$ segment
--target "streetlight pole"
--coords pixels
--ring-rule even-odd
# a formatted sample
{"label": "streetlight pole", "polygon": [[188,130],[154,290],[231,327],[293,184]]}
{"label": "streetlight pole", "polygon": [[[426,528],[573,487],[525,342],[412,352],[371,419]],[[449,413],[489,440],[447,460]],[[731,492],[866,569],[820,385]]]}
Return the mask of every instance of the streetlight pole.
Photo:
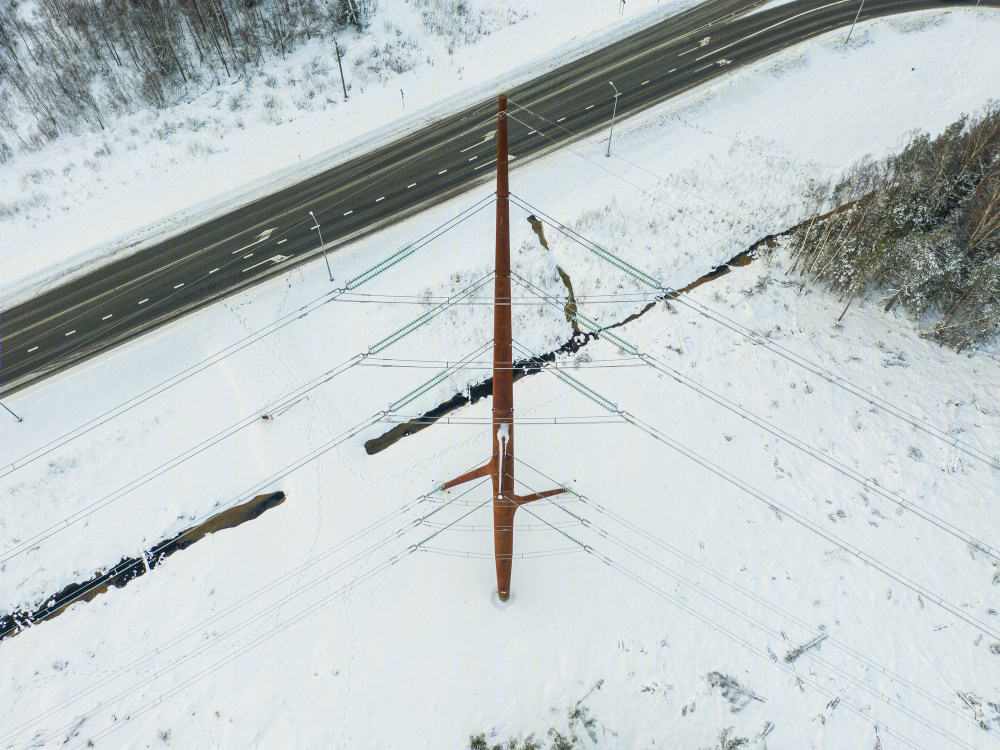
{"label": "streetlight pole", "polygon": [[610,158],[611,142],[613,134],[613,129],[617,106],[617,100],[620,94],[613,82],[609,81],[609,83],[615,91],[614,105],[610,131],[609,136],[609,141],[606,156]]}
{"label": "streetlight pole", "polygon": [[14,412],[8,407],[0,402],[0,406],[14,417],[18,422],[22,422],[24,420]]}
{"label": "streetlight pole", "polygon": [[315,226],[311,228],[317,230],[321,246],[328,271],[329,279],[332,283],[333,279],[334,281],[325,246],[323,242],[320,226],[318,221],[311,210],[310,215],[315,223]]}
{"label": "streetlight pole", "polygon": [[856,24],[864,5],[865,0],[861,0],[860,6],[858,11],[853,22],[850,30],[848,36],[845,41],[845,45],[848,43],[854,28]]}

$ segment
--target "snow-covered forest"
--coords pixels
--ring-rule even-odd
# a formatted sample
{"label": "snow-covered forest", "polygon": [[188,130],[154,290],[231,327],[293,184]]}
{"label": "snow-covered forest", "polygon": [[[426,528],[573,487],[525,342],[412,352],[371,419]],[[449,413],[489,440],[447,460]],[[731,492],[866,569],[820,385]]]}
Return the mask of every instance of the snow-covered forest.
{"label": "snow-covered forest", "polygon": [[71,2],[15,0],[4,4],[0,38],[0,53],[5,76],[0,113],[3,140],[0,149],[5,160],[17,149],[36,149],[63,133],[73,132],[83,124],[105,128],[108,120],[123,112],[145,106],[162,107],[214,83],[255,67],[267,56],[285,55],[303,40],[330,34],[351,25],[362,31],[374,9],[375,0],[184,0],[75,0]]}
{"label": "snow-covered forest", "polygon": [[995,335],[1000,324],[1000,105],[993,103],[977,116],[960,118],[935,138],[925,133],[915,133],[899,152],[879,160],[865,159],[857,163],[832,188],[825,186],[814,192],[817,206],[830,205],[842,209],[807,222],[796,234],[798,253],[797,270],[804,278],[823,283],[847,299],[844,313],[858,296],[884,296],[886,313],[898,304],[927,321],[928,335],[960,351],[974,342]]}

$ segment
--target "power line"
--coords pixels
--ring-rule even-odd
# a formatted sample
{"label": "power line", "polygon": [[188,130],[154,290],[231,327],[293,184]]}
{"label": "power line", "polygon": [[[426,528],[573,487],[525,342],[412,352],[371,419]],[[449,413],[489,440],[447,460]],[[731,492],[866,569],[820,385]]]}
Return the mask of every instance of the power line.
{"label": "power line", "polygon": [[[110,504],[123,496],[172,470],[250,425],[259,420],[259,412],[254,413],[235,423],[119,488],[50,526],[5,552],[0,563],[4,563],[43,540]],[[370,346],[367,351],[358,354],[296,389],[291,393],[264,407],[264,411],[277,410],[294,403],[308,393],[361,363],[370,353],[384,350],[427,323],[434,317],[450,307],[446,301],[409,324]],[[473,293],[490,279],[491,273],[459,292],[455,297],[459,298]]]}
{"label": "power line", "polygon": [[[883,486],[876,480],[870,480],[834,456],[826,454],[803,440],[789,433],[674,368],[639,350],[633,345],[595,323],[585,316],[577,314],[576,319],[593,332],[605,337],[620,348],[646,363],[650,367],[671,376],[676,381],[777,438],[794,447],[861,485],[863,489],[872,491],[900,507],[911,512],[946,533],[975,548],[998,561],[1000,557],[990,545],[896,492]],[[525,288],[557,307],[558,303],[534,284],[512,272],[512,276]]]}
{"label": "power line", "polygon": [[[393,415],[381,421],[392,423],[415,424],[491,425],[493,420],[489,417],[453,417],[449,416],[437,417],[422,415]],[[554,417],[536,417],[518,418],[518,426],[580,425],[617,424],[622,424],[623,420],[616,417],[599,416],[577,417]]]}
{"label": "power line", "polygon": [[[617,159],[637,168],[660,181],[677,189],[730,216],[738,221],[743,221],[742,217],[690,190],[682,185],[656,174],[645,168],[637,165],[615,152],[613,156]],[[610,174],[676,211],[680,210],[653,193],[630,181],[598,162],[567,145],[565,148],[575,155],[592,165]],[[534,116],[576,138],[581,136],[562,125],[553,122],[524,106],[512,101],[514,106],[530,115]],[[713,225],[692,219],[701,225],[734,242],[740,242],[732,235],[724,232]],[[531,126],[512,116],[517,121],[530,130],[533,129],[550,141],[557,142],[555,138]],[[758,232],[762,231],[758,224],[746,222]]]}
{"label": "power line", "polygon": [[[596,369],[644,367],[646,363],[635,357],[624,357],[620,358],[594,359],[585,359],[577,362],[569,360],[537,363],[532,361],[520,364],[516,364],[509,368],[495,368],[502,371],[508,369],[518,372],[537,367],[543,364],[553,369]],[[451,360],[430,360],[401,358],[368,357],[363,361],[358,366],[369,367],[436,369],[448,364]],[[491,362],[484,360],[466,363],[469,368],[478,368],[493,369]]]}
{"label": "power line", "polygon": [[[579,553],[579,548],[575,547],[561,548],[531,552],[520,552],[509,555],[496,555],[492,553],[483,553],[459,550],[429,547],[420,547],[421,551],[448,556],[473,559],[488,559],[492,560],[499,559],[533,559],[550,557]],[[522,531],[519,525],[517,530]]]}
{"label": "power line", "polygon": [[446,380],[449,375],[466,367],[466,361],[480,355],[490,347],[491,342],[486,342],[464,358],[450,366],[415,388],[396,401],[391,403],[384,414],[391,414],[396,412],[401,408],[411,403],[420,397],[431,391]]}
{"label": "power line", "polygon": [[365,283],[470,218],[491,204],[493,196],[486,196],[433,229],[415,241],[406,245],[347,283],[345,287],[324,293],[210,356],[195,363],[178,373],[95,417],[75,428],[5,465],[0,477],[5,476],[15,471],[116,417],[130,410],[265,337],[272,334],[349,291]]}
{"label": "power line", "polygon": [[[641,550],[616,536],[607,530],[568,510],[563,511],[617,546],[644,561],[681,584],[687,585],[700,595],[737,617],[745,621],[752,628],[776,638],[784,636],[781,632],[772,628],[762,621],[741,611],[721,597],[715,595],[646,554]],[[808,653],[807,658],[822,665],[870,695],[890,705],[894,705],[898,710],[968,750],[977,750],[946,730],[913,711],[900,701],[889,696],[874,688],[869,687],[849,674],[845,670],[814,653]],[[530,490],[525,483],[516,480]],[[547,498],[554,506],[559,505]]]}
{"label": "power line", "polygon": [[[349,292],[338,300],[346,302],[354,302],[353,297],[359,297],[379,302],[391,303],[395,301],[407,301],[412,300],[416,302],[427,303],[449,299],[448,295],[442,294],[437,295],[423,294],[410,295],[402,294],[386,294]],[[575,295],[574,299],[592,301],[615,301],[630,298],[629,301],[658,301],[662,299],[658,292],[643,293],[639,292],[629,293],[622,293],[608,292],[599,294],[587,295]],[[472,300],[469,304],[477,303],[506,306],[508,303],[508,297],[498,303],[491,298]],[[509,300],[515,302],[529,301],[535,299],[531,294],[522,297],[512,296]]]}
{"label": "power line", "polygon": [[[273,482],[302,467],[364,430],[380,421],[382,417],[392,412],[394,405],[390,405],[387,410],[381,411],[365,420],[354,427],[292,462],[252,487],[245,490],[220,506],[216,506],[211,512],[204,515],[196,521],[195,526],[199,525],[225,510],[235,505],[242,499],[255,496],[258,492]],[[60,524],[43,536],[36,537],[35,544],[60,531],[64,527]],[[98,585],[96,579],[78,593],[82,595],[88,592]],[[140,565],[144,564],[142,560],[137,560],[121,572],[127,572]],[[24,551],[25,547],[21,545],[16,552],[8,556],[4,561]],[[454,366],[443,372],[447,373],[461,367],[461,361]],[[481,347],[468,356],[476,356],[483,347]],[[73,518],[68,524],[80,519]]]}
{"label": "power line", "polygon": [[[779,510],[800,525],[854,556],[862,562],[923,597],[962,620],[977,630],[996,639],[1000,639],[1000,633],[985,622],[964,612],[957,606],[913,580],[891,568],[874,557],[834,534],[823,529],[793,509],[769,496],[713,462],[630,413],[562,371],[551,373],[594,402],[618,415],[647,434],[741,490],[751,497],[775,511]],[[516,341],[515,346],[523,352],[528,351]]]}
{"label": "power line", "polygon": [[[678,607],[694,618],[738,644],[746,648],[754,655],[793,676],[830,698],[839,700],[846,708],[866,721],[870,721],[872,716],[823,686],[817,680],[801,675],[795,670],[773,659],[749,640],[741,636],[690,606],[680,598],[667,592],[631,570],[562,531],[557,530],[590,555]],[[879,721],[879,726],[902,742],[918,750],[924,750],[924,748]],[[520,506],[523,510],[537,519],[546,522],[526,506]]]}
{"label": "power line", "polygon": [[[179,685],[163,693],[133,710],[126,716],[91,737],[88,741],[100,740],[121,728],[134,719],[140,716],[199,681],[290,627],[299,623],[366,581],[383,572],[414,552],[415,548],[410,548],[399,554],[393,556],[375,568],[353,579],[336,591],[324,597],[314,604],[308,606],[239,649],[196,673]],[[143,682],[136,685],[134,689],[137,690],[180,665],[184,661],[180,661],[154,674]],[[54,739],[77,724],[75,719],[74,721],[46,737],[46,741]],[[83,748],[87,745],[81,742],[73,748]],[[120,694],[113,699],[121,699],[124,695]]]}
{"label": "power line", "polygon": [[[423,306],[442,298],[440,295],[351,295],[336,299],[340,302],[364,304],[392,305],[390,304]],[[575,301],[585,301],[589,304],[616,304],[659,301],[663,298],[657,294],[628,294],[588,295],[574,296]],[[492,308],[498,305],[505,307],[523,307],[537,304],[532,297],[514,297],[509,301],[505,300],[498,303],[491,299],[472,299],[458,303],[465,307],[487,307]],[[356,300],[352,297],[363,297]]]}
{"label": "power line", "polygon": [[[612,156],[662,182],[676,188],[729,215],[738,221],[745,221],[742,217],[718,205],[689,189],[630,160],[616,152]],[[656,200],[676,209],[662,199],[593,160],[569,146],[564,146],[580,158],[605,171]],[[581,137],[577,133],[524,106],[511,102],[520,109],[563,131],[576,138]],[[888,330],[901,330],[890,325],[884,316],[874,316],[860,308],[854,308],[854,312],[862,314],[867,319],[877,323]],[[721,136],[700,126],[691,124],[675,113],[672,116],[686,126],[719,137],[727,138],[735,143],[739,143],[738,139],[727,136]],[[784,161],[800,176],[809,179],[789,159],[758,153],[763,159],[776,159]],[[699,221],[704,226],[738,244],[742,241],[712,225],[707,225]],[[760,224],[745,219],[747,224],[755,229],[759,236],[766,231]],[[555,142],[552,137],[540,130],[532,129],[549,140]],[[747,144],[742,144],[753,153],[754,149]],[[994,356],[987,352],[981,352],[987,356]],[[835,168],[831,165],[824,164],[827,168]],[[531,127],[522,122],[527,127]]]}
{"label": "power line", "polygon": [[[607,167],[584,156],[568,146],[564,146],[568,150],[594,166],[600,169],[642,192],[654,200],[680,213],[680,209],[667,201],[615,172]],[[733,237],[724,233],[716,227],[706,223],[694,217],[689,216],[691,220],[716,233],[732,242],[742,244]],[[508,116],[530,130],[534,128],[513,115]],[[555,143],[559,142],[551,136],[538,129],[538,134]],[[724,211],[721,207],[716,207]]]}
{"label": "power line", "polygon": [[[342,204],[347,200],[381,182],[414,160],[468,134],[494,119],[486,118],[460,133],[437,142],[432,146],[404,158],[389,168],[384,168],[375,173],[376,177],[360,187],[319,211],[320,215]],[[201,249],[201,253],[207,252],[291,213],[296,210],[312,204],[323,197],[318,192],[285,209],[282,213],[258,222],[252,226],[227,237],[216,241]],[[104,333],[119,327],[123,323],[133,319],[143,312],[164,302],[178,294],[190,292],[190,287],[215,274],[204,274],[190,284],[185,285],[183,292],[173,289],[167,296],[155,301],[142,311],[130,314],[106,329]],[[291,224],[283,230],[268,237],[268,240],[276,240],[291,233],[295,229],[311,220],[302,219]],[[143,277],[143,281],[158,277],[172,269],[172,266],[160,268]],[[117,293],[105,300],[100,304],[108,304],[133,291],[129,289]],[[80,349],[89,340],[82,340],[60,356],[64,357]],[[76,320],[91,312],[90,308],[68,318],[63,318],[64,322]],[[220,271],[240,262],[241,257],[228,261],[219,267]],[[340,185],[321,189],[329,195],[339,189]],[[355,178],[353,182],[358,182],[360,178]]]}
{"label": "power line", "polygon": [[[313,557],[246,597],[230,605],[154,648],[79,692],[5,733],[2,740],[7,741],[26,729],[112,681],[123,673],[131,671],[153,657],[162,653],[191,635],[252,601],[342,549],[373,530],[410,510],[424,500],[420,497],[397,509],[318,555]],[[365,549],[362,554],[382,546],[386,540],[391,539],[393,534],[379,542]],[[33,622],[31,626],[44,622],[49,615]],[[351,563],[355,558],[351,558],[344,566]]]}
{"label": "power line", "polygon": [[[808,631],[811,635],[825,638],[824,642],[853,657],[866,666],[879,672],[904,685],[928,700],[947,710],[971,726],[979,726],[977,722],[937,696],[884,665],[857,651],[834,636],[831,632],[817,628],[744,586],[720,573],[677,548],[638,525],[631,522],[599,502],[593,501],[569,488],[564,487],[567,493],[576,498],[583,504],[611,519],[648,541],[717,580],[726,586]],[[515,460],[547,481],[558,486],[564,486],[540,470],[519,458]],[[563,507],[561,503],[551,503],[576,519],[576,514]],[[581,519],[579,523],[593,528],[599,532],[605,531]],[[702,587],[694,587],[700,591]]]}
{"label": "power line", "polygon": [[[61,709],[66,707],[124,674],[131,671],[155,656],[163,653],[190,636],[283,584],[379,527],[400,516],[428,499],[428,494],[413,500],[324,551],[311,557],[290,571],[177,635],[100,680],[3,735],[5,741]],[[401,537],[459,499],[483,484],[483,479],[428,513],[412,521],[357,553],[331,570],[320,574],[311,581],[292,589],[285,597],[246,619],[241,624],[215,636],[214,640],[177,659],[172,659],[169,666],[153,676],[134,684],[112,699],[116,701],[229,637],[253,622],[261,619],[276,611],[289,601],[325,581],[331,576]],[[50,733],[53,738],[73,726],[73,722]]]}
{"label": "power line", "polygon": [[689,308],[756,345],[762,346],[788,361],[801,367],[871,405],[911,425],[925,433],[988,465],[994,465],[995,459],[969,444],[951,435],[900,407],[865,390],[851,381],[764,337],[702,303],[690,295],[684,295],[632,266],[577,232],[567,227],[512,193],[510,198],[524,209],[543,216],[553,227],[573,241],[645,284],[659,289],[666,299]]}

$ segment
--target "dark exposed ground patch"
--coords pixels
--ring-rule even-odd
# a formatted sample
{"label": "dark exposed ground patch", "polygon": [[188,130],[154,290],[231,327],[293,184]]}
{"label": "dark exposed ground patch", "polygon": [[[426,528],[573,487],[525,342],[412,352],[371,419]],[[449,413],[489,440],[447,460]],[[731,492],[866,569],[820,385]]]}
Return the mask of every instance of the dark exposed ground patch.
{"label": "dark exposed ground patch", "polygon": [[282,491],[260,495],[245,503],[227,510],[196,526],[186,530],[174,537],[160,542],[140,557],[124,557],[115,565],[105,572],[96,574],[86,582],[71,584],[48,599],[33,612],[18,611],[0,616],[0,639],[15,635],[24,629],[33,626],[58,615],[75,602],[88,601],[105,592],[112,586],[119,588],[153,568],[169,556],[188,547],[209,534],[237,526],[260,516],[263,512],[284,502],[286,496]]}
{"label": "dark exposed ground patch", "polygon": [[[581,333],[577,319],[577,306],[570,276],[557,264],[556,269],[563,283],[567,290],[567,301],[565,307],[566,320],[570,323],[575,334]],[[532,214],[527,217],[527,219],[543,248],[550,250],[545,237],[542,222]]]}
{"label": "dark exposed ground patch", "polygon": [[[459,393],[417,418],[396,426],[379,436],[366,441],[364,445],[367,454],[373,455],[389,447],[399,440],[424,429],[443,417],[464,406],[478,402],[481,398],[492,395],[492,377],[470,387],[468,393]],[[623,326],[652,310],[658,302],[673,299],[730,272],[732,268],[749,265],[764,247],[772,248],[776,246],[778,238],[796,230],[797,226],[784,232],[766,236],[735,256],[728,262],[716,267],[687,286],[662,295],[639,311],[618,322],[605,327],[609,329]],[[574,332],[571,338],[557,349],[535,358],[520,360],[514,363],[514,382],[541,371],[545,364],[555,361],[557,356],[576,352],[591,341],[600,337],[597,333]],[[570,294],[567,312],[571,303],[575,314],[575,300],[573,300],[571,287],[567,284]],[[536,231],[544,246],[544,236],[539,227]]]}

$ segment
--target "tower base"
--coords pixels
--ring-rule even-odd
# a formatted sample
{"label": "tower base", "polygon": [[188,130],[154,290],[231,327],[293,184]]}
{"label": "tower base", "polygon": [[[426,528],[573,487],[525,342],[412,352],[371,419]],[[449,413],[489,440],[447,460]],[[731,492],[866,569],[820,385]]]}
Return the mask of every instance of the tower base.
{"label": "tower base", "polygon": [[510,592],[505,599],[501,599],[498,590],[494,589],[491,594],[491,602],[496,609],[504,610],[511,606],[512,600]]}

